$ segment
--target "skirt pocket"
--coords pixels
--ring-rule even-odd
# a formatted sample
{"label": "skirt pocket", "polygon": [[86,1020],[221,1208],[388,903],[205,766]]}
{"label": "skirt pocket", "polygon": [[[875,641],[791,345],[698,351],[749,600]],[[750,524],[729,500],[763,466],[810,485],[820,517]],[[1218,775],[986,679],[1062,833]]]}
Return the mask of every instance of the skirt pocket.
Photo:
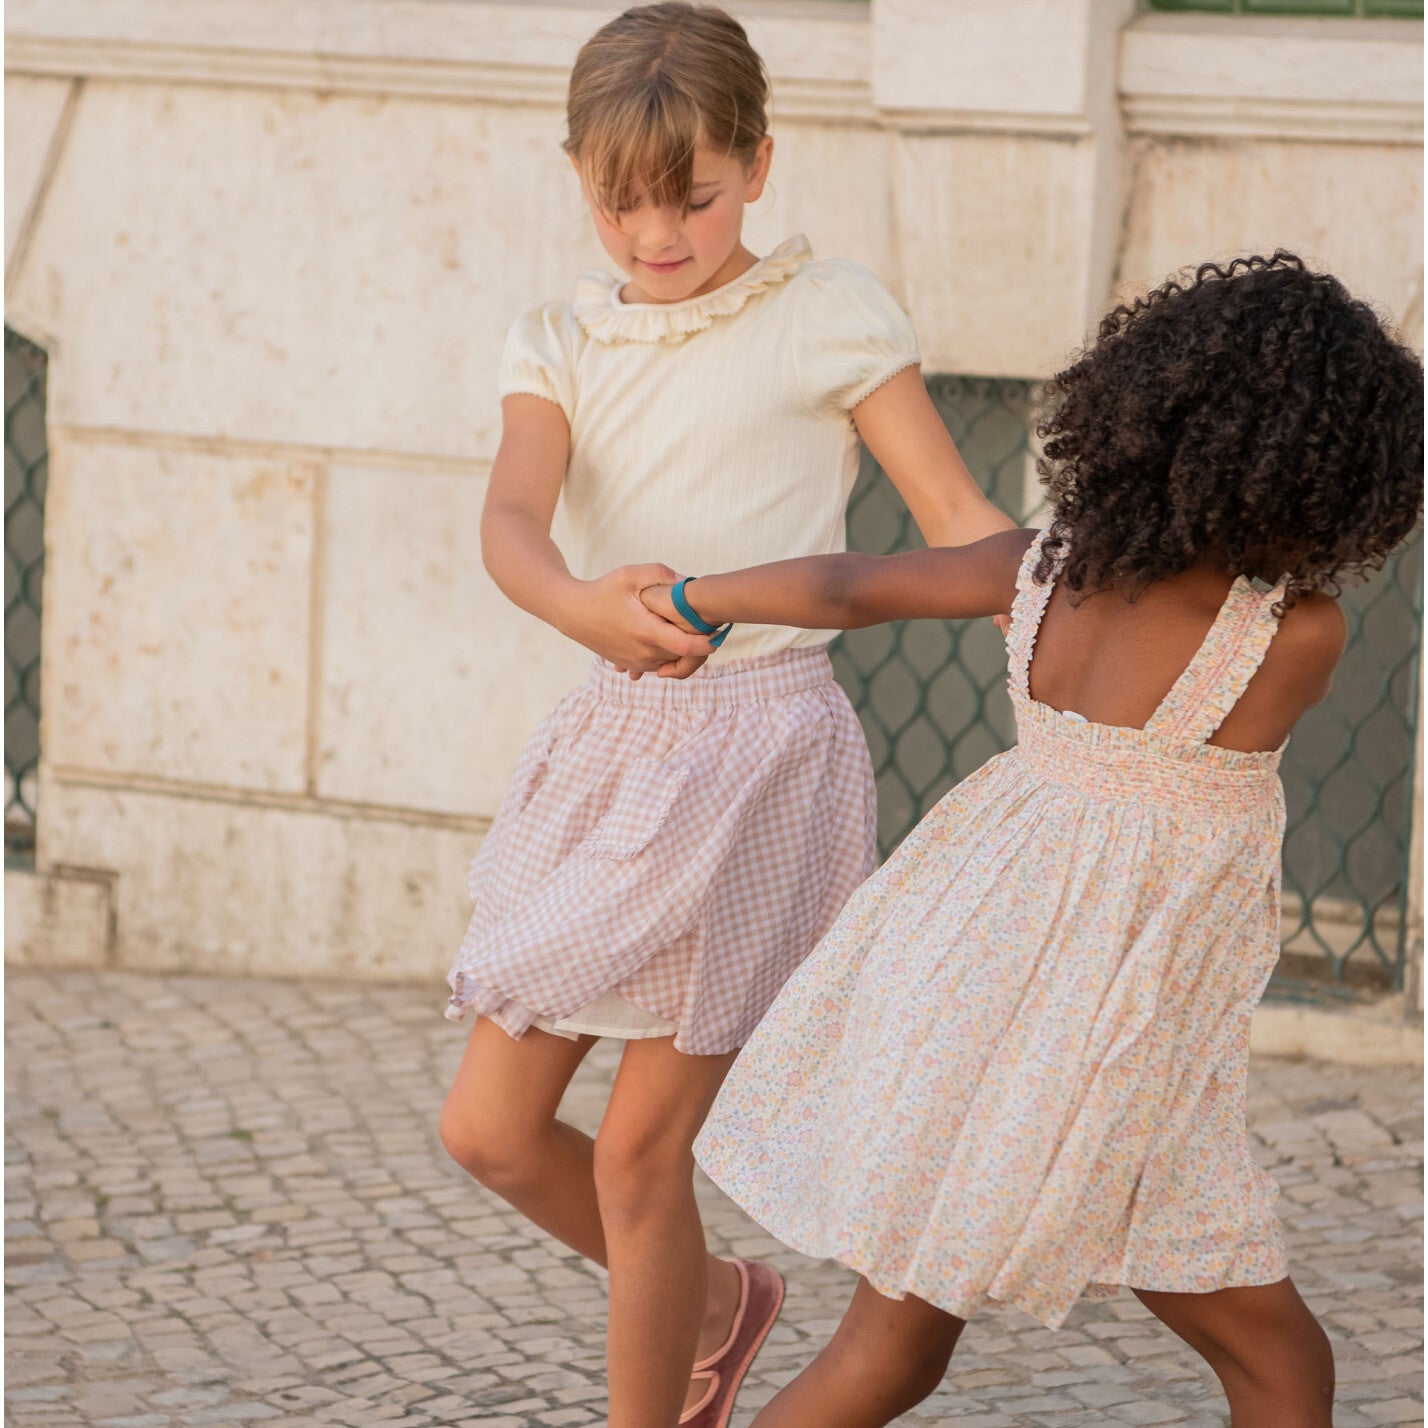
{"label": "skirt pocket", "polygon": [[583,851],[592,856],[623,860],[632,859],[644,850],[663,825],[689,773],[688,767],[670,767],[644,754],[632,760],[621,781],[612,804],[584,840]]}

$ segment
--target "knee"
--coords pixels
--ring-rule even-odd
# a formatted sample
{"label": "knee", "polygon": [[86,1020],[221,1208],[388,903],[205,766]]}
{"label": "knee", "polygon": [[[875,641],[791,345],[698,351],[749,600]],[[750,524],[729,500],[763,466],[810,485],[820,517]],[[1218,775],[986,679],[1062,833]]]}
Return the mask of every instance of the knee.
{"label": "knee", "polygon": [[671,1144],[653,1130],[602,1130],[594,1142],[594,1180],[602,1217],[608,1225],[630,1224],[663,1212],[668,1207],[692,1195],[694,1161],[688,1144]]}
{"label": "knee", "polygon": [[931,1339],[913,1333],[892,1342],[881,1336],[872,1340],[854,1334],[837,1333],[824,1351],[843,1382],[863,1384],[879,1383],[885,1385],[888,1412],[900,1415],[909,1411],[937,1390],[946,1376],[956,1337]]}
{"label": "knee", "polygon": [[1224,1357],[1232,1361],[1234,1368],[1271,1400],[1302,1405],[1305,1422],[1328,1422],[1335,1390],[1335,1368],[1331,1343],[1322,1326],[1305,1311],[1304,1322],[1296,1325],[1292,1340],[1275,1346],[1269,1352],[1247,1353],[1243,1346],[1222,1345]]}
{"label": "knee", "polygon": [[1332,1347],[1324,1329],[1296,1296],[1292,1304],[1278,1305],[1234,1327],[1218,1325],[1200,1341],[1190,1340],[1215,1371],[1233,1406],[1238,1402],[1275,1405],[1283,1424],[1317,1428],[1329,1428],[1335,1387],[1335,1370]]}
{"label": "knee", "polygon": [[1318,1396],[1331,1401],[1335,1385],[1335,1369],[1332,1345],[1325,1330],[1319,1322],[1311,1317],[1303,1327],[1301,1340],[1304,1359],[1304,1374],[1310,1388]]}
{"label": "knee", "polygon": [[524,1128],[500,1123],[482,1111],[448,1097],[440,1113],[438,1131],[442,1143],[451,1158],[482,1185],[499,1193],[517,1188],[538,1176],[538,1155],[535,1140]]}

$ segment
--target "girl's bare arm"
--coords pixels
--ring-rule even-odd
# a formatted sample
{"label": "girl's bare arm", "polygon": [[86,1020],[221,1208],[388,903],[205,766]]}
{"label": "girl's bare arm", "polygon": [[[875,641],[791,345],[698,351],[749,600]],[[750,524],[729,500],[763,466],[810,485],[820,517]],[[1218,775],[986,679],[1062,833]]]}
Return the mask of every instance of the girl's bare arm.
{"label": "girl's bare arm", "polygon": [[[959,548],[942,547],[891,556],[842,554],[781,561],[727,574],[702,577],[686,585],[685,594],[693,609],[709,624],[740,623],[784,624],[805,628],[853,629],[892,620],[920,618],[963,619],[1009,613],[1014,596],[1017,570],[1035,531],[1011,529]],[[641,592],[647,606],[668,619],[679,619],[663,582]]]}
{"label": "girl's bare arm", "polygon": [[617,665],[636,674],[653,671],[676,659],[685,674],[711,652],[707,639],[663,621],[640,601],[640,588],[676,578],[670,568],[656,564],[621,567],[591,582],[574,578],[549,533],[569,457],[569,428],[562,409],[543,398],[519,393],[503,399],[503,437],[492,468],[481,524],[483,563],[501,590],[516,604]]}
{"label": "girl's bare arm", "polygon": [[929,546],[963,545],[1014,527],[1014,522],[989,501],[976,484],[930,400],[918,367],[909,367],[889,380],[853,408],[852,417],[864,442],[897,488]]}

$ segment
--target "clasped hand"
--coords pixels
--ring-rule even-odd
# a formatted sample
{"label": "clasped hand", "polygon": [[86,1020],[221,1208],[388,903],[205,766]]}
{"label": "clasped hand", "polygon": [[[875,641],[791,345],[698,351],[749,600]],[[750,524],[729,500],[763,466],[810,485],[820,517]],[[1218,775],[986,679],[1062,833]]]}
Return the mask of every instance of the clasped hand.
{"label": "clasped hand", "polygon": [[675,611],[667,593],[680,576],[668,566],[655,563],[620,567],[585,585],[579,614],[570,633],[633,680],[651,672],[665,678],[684,678],[696,671],[713,651],[708,639],[694,631]]}

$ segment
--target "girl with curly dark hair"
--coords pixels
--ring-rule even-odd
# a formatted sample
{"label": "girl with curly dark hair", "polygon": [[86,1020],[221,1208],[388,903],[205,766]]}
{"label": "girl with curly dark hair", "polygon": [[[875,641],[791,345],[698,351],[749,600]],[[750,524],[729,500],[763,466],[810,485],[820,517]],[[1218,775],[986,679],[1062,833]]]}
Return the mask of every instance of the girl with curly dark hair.
{"label": "girl with curly dark hair", "polygon": [[1048,530],[1000,533],[971,546],[886,557],[816,556],[644,591],[650,609],[705,631],[735,620],[847,629],[893,619],[1009,615],[1010,687],[1020,742],[951,791],[855,897],[764,1018],[730,1075],[695,1151],[714,1179],[776,1236],[809,1255],[839,1259],[862,1276],[845,1319],[826,1350],[761,1412],[757,1428],[870,1428],[890,1422],[937,1387],[965,1320],[989,1300],[1013,1304],[1056,1327],[1079,1296],[1126,1286],[1214,1367],[1239,1428],[1328,1428],[1334,1384],[1330,1344],[1288,1277],[1273,1180],[1255,1165],[1246,1139],[1244,1094],[1251,1012],[1277,959],[1283,802],[1276,764],[1294,722],[1325,694],[1345,639],[1339,584],[1380,566],[1421,512],[1422,367],[1339,282],[1283,252],[1201,269],[1109,314],[1094,345],[1051,382],[1043,471],[1053,510]]}

